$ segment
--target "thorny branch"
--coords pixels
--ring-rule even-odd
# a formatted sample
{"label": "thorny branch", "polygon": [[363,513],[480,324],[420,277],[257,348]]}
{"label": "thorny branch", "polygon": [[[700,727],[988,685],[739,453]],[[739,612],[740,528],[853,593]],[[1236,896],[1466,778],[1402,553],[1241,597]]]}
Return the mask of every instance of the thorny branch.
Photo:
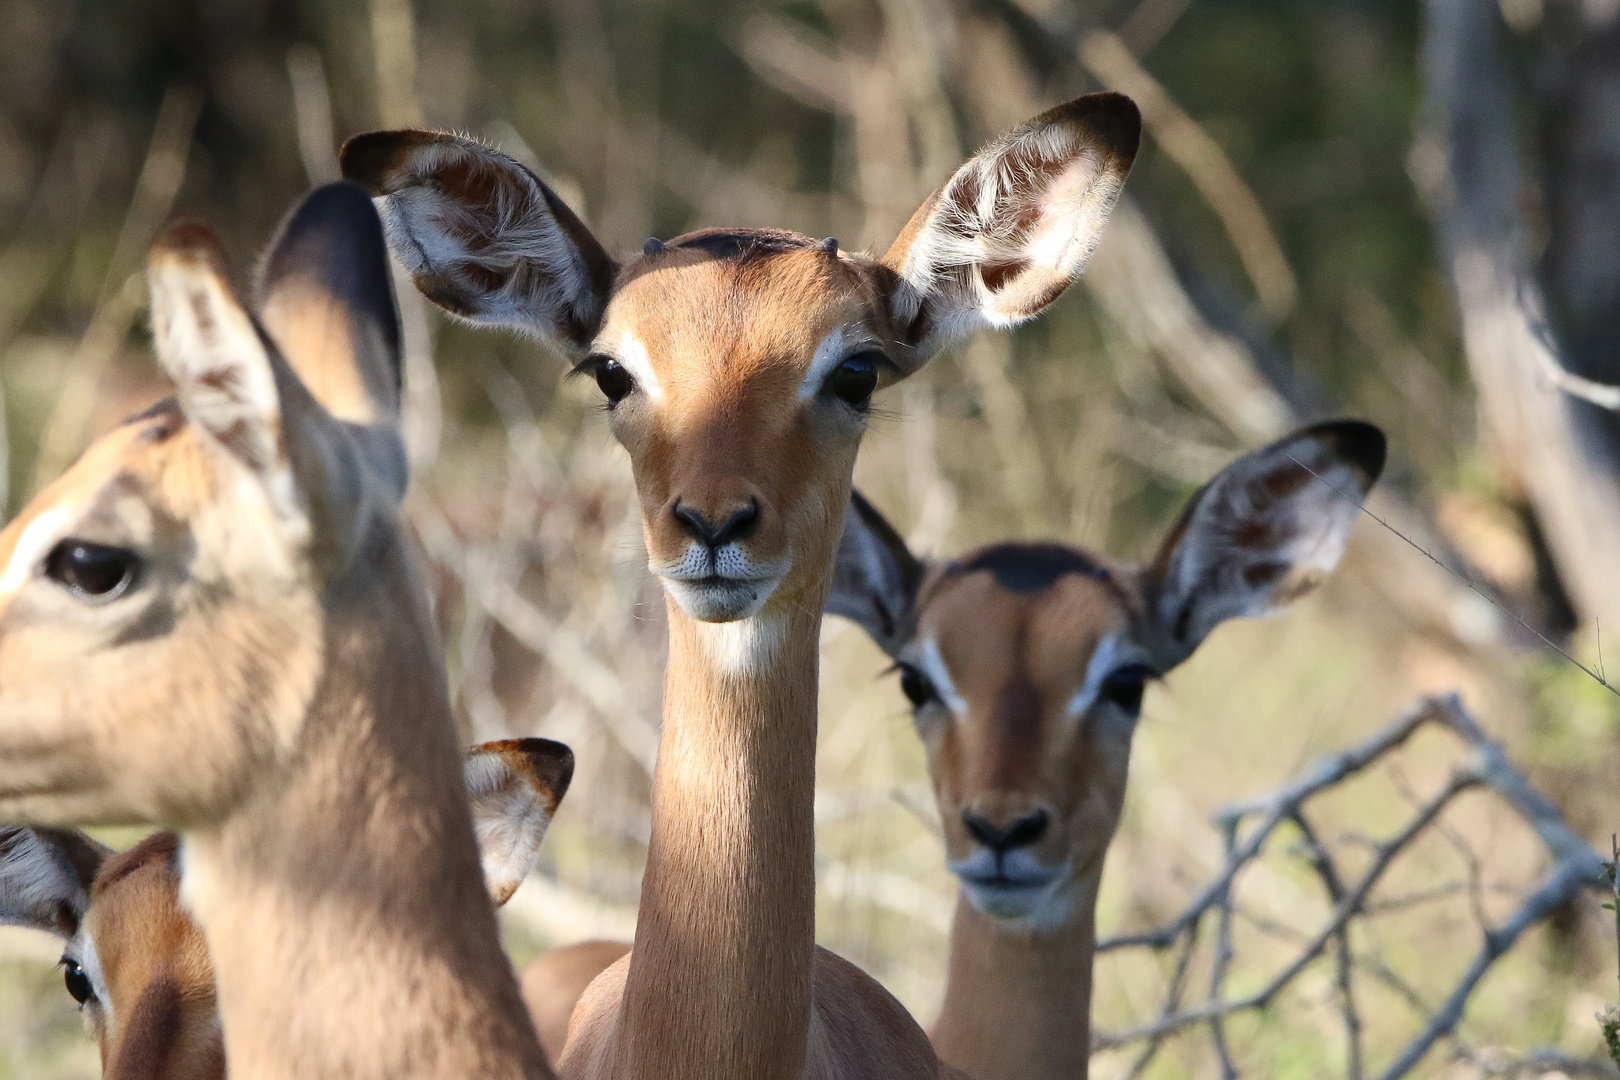
{"label": "thorny branch", "polygon": [[[1525,932],[1589,889],[1608,888],[1605,868],[1597,853],[1567,826],[1557,808],[1530,784],[1455,696],[1430,697],[1365,741],[1319,759],[1301,776],[1269,792],[1222,808],[1215,817],[1227,852],[1221,870],[1176,917],[1153,929],[1099,941],[1098,953],[1130,948],[1179,949],[1176,970],[1164,1008],[1151,1020],[1126,1030],[1094,1032],[1093,1051],[1144,1043],[1126,1076],[1139,1076],[1170,1034],[1208,1023],[1224,1078],[1239,1076],[1221,1023],[1234,1013],[1264,1009],[1331,948],[1338,1010],[1346,1038],[1346,1076],[1358,1080],[1365,1072],[1354,981],[1359,974],[1402,989],[1424,1025],[1377,1077],[1387,1080],[1408,1076],[1438,1041],[1450,1040],[1453,1056],[1470,1062],[1487,1076],[1533,1075],[1556,1067],[1569,1075],[1620,1077],[1608,1063],[1544,1053],[1509,1059],[1478,1054],[1455,1036],[1471,995],[1492,966]],[[1380,910],[1372,895],[1393,862],[1421,837],[1436,830],[1441,812],[1462,792],[1486,788],[1506,803],[1541,839],[1552,865],[1501,926],[1489,926],[1479,905],[1473,906],[1483,932],[1481,947],[1443,1002],[1431,1010],[1376,955],[1355,955],[1351,927]],[[1306,804],[1398,750],[1416,731],[1431,725],[1446,728],[1470,751],[1442,788],[1426,800],[1415,800],[1413,816],[1387,840],[1368,842],[1365,867],[1349,875],[1309,822]],[[1225,983],[1232,959],[1231,927],[1234,916],[1248,917],[1234,898],[1234,884],[1285,822],[1300,834],[1305,859],[1333,906],[1326,922],[1312,933],[1300,933],[1298,953],[1256,991],[1239,997],[1226,996]],[[1208,915],[1216,927],[1210,990],[1204,1002],[1183,1005],[1187,967]],[[1470,893],[1482,887],[1471,873]],[[1455,890],[1434,891],[1436,899]]]}

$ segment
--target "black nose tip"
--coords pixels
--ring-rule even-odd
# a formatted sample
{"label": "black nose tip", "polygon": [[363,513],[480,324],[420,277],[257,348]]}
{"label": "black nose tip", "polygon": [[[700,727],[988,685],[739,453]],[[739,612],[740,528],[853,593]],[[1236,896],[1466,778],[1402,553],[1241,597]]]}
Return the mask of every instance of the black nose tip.
{"label": "black nose tip", "polygon": [[729,542],[746,539],[757,526],[760,515],[760,507],[757,498],[750,498],[747,504],[735,510],[717,526],[696,509],[677,500],[670,511],[686,532],[694,539],[713,548],[717,548]]}
{"label": "black nose tip", "polygon": [[1004,827],[998,827],[986,818],[965,810],[962,815],[964,825],[972,836],[981,843],[999,853],[1035,844],[1044,834],[1050,821],[1046,810],[1038,810],[1033,813],[1015,820]]}

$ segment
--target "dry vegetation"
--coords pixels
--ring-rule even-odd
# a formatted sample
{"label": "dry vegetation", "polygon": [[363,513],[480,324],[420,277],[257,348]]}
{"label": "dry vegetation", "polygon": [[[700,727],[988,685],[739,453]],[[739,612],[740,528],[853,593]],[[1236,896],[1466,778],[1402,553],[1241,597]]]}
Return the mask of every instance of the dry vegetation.
{"label": "dry vegetation", "polygon": [[[154,17],[26,0],[0,3],[0,377],[12,508],[100,429],[163,392],[144,347],[138,266],[147,238],[175,210],[219,223],[243,265],[306,179],[330,175],[334,133],[416,122],[473,130],[539,167],[613,248],[701,225],[777,225],[877,248],[975,143],[1053,100],[1105,84],[1143,101],[1151,133],[1121,209],[1082,289],[1017,336],[976,340],[889,394],[863,451],[856,482],[921,550],[948,554],[1001,537],[1049,537],[1145,557],[1191,490],[1234,454],[1304,418],[1349,411],[1390,431],[1394,465],[1375,509],[1549,635],[1566,631],[1515,481],[1481,443],[1452,301],[1405,165],[1420,97],[1415,14],[1401,6],[1260,3],[854,0],[764,5],[568,0],[536,5],[394,0],[147,5]],[[662,598],[646,575],[629,470],[584,388],[538,345],[451,326],[407,295],[412,450],[419,468],[410,510],[438,585],[458,710],[470,740],[536,733],[571,743],[581,768],[548,842],[544,867],[507,909],[508,944],[519,963],[549,944],[630,932],[645,841],[662,667]],[[1099,917],[1103,935],[1140,932],[1175,917],[1224,864],[1218,808],[1280,786],[1319,755],[1365,740],[1426,693],[1455,693],[1579,834],[1592,842],[1620,823],[1616,702],[1475,593],[1368,519],[1334,581],[1280,619],[1227,626],[1145,701],[1124,822],[1109,859]],[[1358,1012],[1366,1075],[1378,1075],[1442,1003],[1482,944],[1554,863],[1542,838],[1490,790],[1467,790],[1394,860],[1352,928],[1269,1004],[1223,1025],[1231,1059],[1256,1078],[1343,1076],[1347,1060],[1338,950],[1360,971]],[[826,627],[817,797],[819,940],[874,972],[926,1021],[938,1004],[953,887],[943,866],[921,750],[882,657],[852,625]],[[1415,1075],[1553,1075],[1603,1051],[1594,1015],[1614,986],[1614,926],[1589,890],[1531,929],[1481,983],[1458,1032]],[[1334,908],[1298,825],[1285,825],[1233,882],[1227,996],[1257,992]],[[1351,877],[1451,776],[1463,753],[1453,735],[1429,728],[1310,806],[1311,833]],[[45,940],[0,929],[0,1078],[88,1077],[97,1072]],[[1116,949],[1098,961],[1097,1027],[1118,1032],[1153,1020],[1178,972],[1175,950]],[[1221,1076],[1208,1024],[1168,1037],[1145,1076]],[[1182,973],[1201,1001],[1219,962],[1206,941]],[[1098,1075],[1125,1074],[1142,1047],[1102,1051]],[[1598,636],[1581,628],[1567,647],[1596,662]]]}

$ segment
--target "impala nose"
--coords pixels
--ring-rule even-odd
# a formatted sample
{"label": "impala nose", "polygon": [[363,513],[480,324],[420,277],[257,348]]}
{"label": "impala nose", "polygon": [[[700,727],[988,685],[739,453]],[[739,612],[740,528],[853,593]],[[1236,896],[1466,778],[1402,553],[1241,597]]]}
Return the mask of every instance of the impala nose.
{"label": "impala nose", "polygon": [[730,542],[747,539],[756,529],[760,518],[760,505],[757,498],[750,497],[745,503],[722,509],[712,518],[693,505],[676,500],[671,508],[671,513],[684,531],[695,540],[711,548],[718,548]]}
{"label": "impala nose", "polygon": [[1017,819],[1000,828],[986,818],[968,811],[963,811],[962,820],[969,833],[982,844],[998,854],[1035,844],[1044,834],[1049,823],[1049,816],[1045,810],[1038,810],[1031,814]]}

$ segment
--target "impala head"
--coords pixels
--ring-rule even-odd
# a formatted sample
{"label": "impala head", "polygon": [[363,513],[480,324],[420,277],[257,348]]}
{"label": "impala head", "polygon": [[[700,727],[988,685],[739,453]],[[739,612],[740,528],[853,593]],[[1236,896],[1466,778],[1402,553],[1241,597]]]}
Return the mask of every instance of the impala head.
{"label": "impala head", "polygon": [[688,616],[713,623],[742,619],[773,605],[819,606],[872,393],[914,371],[947,341],[982,326],[1009,327],[1044,309],[1079,274],[1107,218],[1136,151],[1140,123],[1134,104],[1118,95],[1100,93],[1057,107],[997,141],[961,168],[918,212],[881,261],[839,250],[836,243],[773,230],[708,230],[648,244],[639,256],[618,265],[553,193],[520,164],[466,139],[424,132],[381,132],[356,137],[343,150],[344,173],[379,195],[391,242],[427,297],[471,321],[516,327],[548,339],[578,359],[577,371],[594,377],[607,399],[611,428],[632,457],[652,569]]}
{"label": "impala head", "polygon": [[392,537],[406,473],[397,427],[399,384],[397,328],[381,228],[368,198],[352,185],[336,184],[313,192],[285,223],[262,266],[256,317],[234,296],[216,241],[201,226],[179,226],[157,241],[149,263],[154,347],[178,394],[105,435],[0,533],[0,818],[54,823],[157,822],[184,827],[218,820],[293,746],[320,681],[324,628],[332,612],[352,602],[380,543]]}
{"label": "impala head", "polygon": [[[181,902],[179,841],[176,833],[158,832],[121,854],[72,829],[0,827],[0,924],[22,925],[56,935],[66,943],[62,961],[66,990],[82,1008],[87,1029],[97,1039],[106,1080],[224,1080],[226,1064],[212,967],[203,934]],[[564,745],[543,739],[518,739],[484,744],[469,750],[464,767],[486,881],[493,903],[502,905],[537,864],[539,846],[573,773],[573,753]]]}
{"label": "impala head", "polygon": [[1363,498],[1383,468],[1386,441],[1376,427],[1348,420],[1311,427],[1234,462],[1194,496],[1149,566],[1129,566],[1056,544],[1000,543],[943,563],[923,563],[858,493],[848,513],[827,610],[853,618],[894,659],[926,750],[945,832],[948,860],[968,899],[983,912],[1038,930],[1065,922],[1084,883],[1095,880],[1118,822],[1127,776],[1130,745],[1146,682],[1174,669],[1222,620],[1271,612],[1313,589],[1338,565]]}

